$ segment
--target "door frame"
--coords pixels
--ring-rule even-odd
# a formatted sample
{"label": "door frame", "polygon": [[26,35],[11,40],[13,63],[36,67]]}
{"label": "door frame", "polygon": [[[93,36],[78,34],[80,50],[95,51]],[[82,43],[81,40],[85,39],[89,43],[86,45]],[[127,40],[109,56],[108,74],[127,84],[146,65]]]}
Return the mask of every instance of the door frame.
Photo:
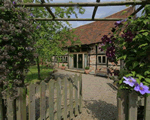
{"label": "door frame", "polygon": [[[84,69],[85,68],[84,63],[85,59],[84,61],[84,54],[89,54],[86,52],[78,52],[74,53],[68,53],[71,54],[76,54],[77,56],[77,68],[75,69],[79,69],[78,66],[78,54],[82,54],[82,69]],[[72,65],[73,63],[73,69],[74,67],[74,60],[73,58]]]}

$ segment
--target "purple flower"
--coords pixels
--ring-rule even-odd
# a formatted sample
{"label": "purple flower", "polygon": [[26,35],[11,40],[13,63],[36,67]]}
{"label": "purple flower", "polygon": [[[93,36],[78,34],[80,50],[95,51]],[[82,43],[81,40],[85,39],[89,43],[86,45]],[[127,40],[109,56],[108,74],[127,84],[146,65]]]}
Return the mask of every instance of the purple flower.
{"label": "purple flower", "polygon": [[40,27],[41,26],[37,26],[36,29],[39,29]]}
{"label": "purple flower", "polygon": [[138,84],[135,85],[134,90],[137,91],[138,91],[143,95],[146,93],[150,93],[149,88],[148,86],[143,85],[143,83],[140,83],[140,85]]}
{"label": "purple flower", "polygon": [[13,1],[13,5],[16,5],[16,3],[17,2]]}
{"label": "purple flower", "polygon": [[122,24],[122,21],[116,21],[115,23],[115,27],[116,27]]}
{"label": "purple flower", "polygon": [[134,78],[130,77],[126,78],[128,77],[122,77],[126,80],[122,82],[126,84],[127,84],[132,87],[135,85],[136,81]]}
{"label": "purple flower", "polygon": [[33,17],[34,16],[31,12],[30,16]]}

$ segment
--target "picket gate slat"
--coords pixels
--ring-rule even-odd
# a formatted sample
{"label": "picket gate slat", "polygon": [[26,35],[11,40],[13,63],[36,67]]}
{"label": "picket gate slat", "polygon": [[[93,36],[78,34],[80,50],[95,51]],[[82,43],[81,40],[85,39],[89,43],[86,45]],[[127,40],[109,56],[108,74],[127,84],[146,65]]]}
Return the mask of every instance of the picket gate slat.
{"label": "picket gate slat", "polygon": [[127,116],[128,112],[128,107],[127,109],[128,105],[127,107],[128,95],[128,91],[124,90],[118,90],[118,92],[120,96],[121,97],[117,97],[117,101],[118,115],[118,119],[116,120],[127,120],[128,114]]}
{"label": "picket gate slat", "polygon": [[45,94],[46,90],[46,84],[43,80],[40,84],[40,119],[42,120],[46,120],[46,98]]}
{"label": "picket gate slat", "polygon": [[70,119],[74,118],[73,117],[73,78],[71,77],[69,81],[69,90],[70,88],[69,93],[70,94],[69,97],[70,109],[69,107],[70,111],[69,109],[70,113]]}
{"label": "picket gate slat", "polygon": [[144,120],[150,120],[150,96],[146,97],[145,98],[145,111]]}
{"label": "picket gate slat", "polygon": [[19,97],[16,99],[16,107],[18,108],[17,111],[17,120],[27,120],[26,111],[26,92],[25,88],[21,87],[16,88],[18,89],[18,93]]}
{"label": "picket gate slat", "polygon": [[59,77],[57,80],[56,86],[57,84],[57,119],[60,120],[61,120],[61,79]]}
{"label": "picket gate slat", "polygon": [[54,120],[54,84],[55,86],[54,81],[52,78],[49,82],[49,116],[50,120]]}
{"label": "picket gate slat", "polygon": [[64,98],[64,107],[63,112],[64,110],[63,115],[64,120],[67,120],[67,80],[66,76],[63,80],[64,84],[64,88],[63,92]]}
{"label": "picket gate slat", "polygon": [[76,73],[74,79],[75,83],[75,87],[74,85],[75,91],[75,116],[79,115],[78,114],[78,77]]}
{"label": "picket gate slat", "polygon": [[129,105],[128,109],[129,111],[129,115],[128,120],[137,120],[137,112],[138,104],[137,106],[138,97],[137,93],[133,92],[129,93]]}
{"label": "picket gate slat", "polygon": [[29,87],[29,120],[35,120],[35,96],[36,90],[35,92],[36,86],[35,84],[30,84]]}
{"label": "picket gate slat", "polygon": [[78,80],[79,78],[79,110],[81,114],[82,111],[82,74],[80,74]]}
{"label": "picket gate slat", "polygon": [[3,109],[3,105],[2,94],[1,95],[2,90],[2,86],[0,86],[0,120],[4,120],[3,111],[4,113]]}
{"label": "picket gate slat", "polygon": [[14,100],[10,98],[9,94],[7,94],[7,116],[8,120],[15,120],[15,108],[14,103],[15,101]]}

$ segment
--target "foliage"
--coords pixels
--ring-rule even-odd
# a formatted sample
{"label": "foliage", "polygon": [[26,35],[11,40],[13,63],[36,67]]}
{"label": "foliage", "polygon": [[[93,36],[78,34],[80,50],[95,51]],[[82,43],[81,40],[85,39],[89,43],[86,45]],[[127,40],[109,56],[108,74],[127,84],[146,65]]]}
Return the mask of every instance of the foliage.
{"label": "foliage", "polygon": [[29,14],[30,14],[28,10],[21,7],[15,8],[11,2],[8,1],[10,0],[5,0],[4,3],[4,9],[1,9],[0,12],[1,19],[0,20],[0,84],[4,86],[2,94],[6,96],[6,92],[9,92],[12,98],[14,98],[17,96],[16,87],[19,86],[24,86],[24,81],[25,75],[24,77],[23,71],[29,67],[31,62],[32,62],[34,57],[33,52],[33,47],[34,43],[32,34],[34,31],[34,26],[32,25],[33,21],[30,18]]}
{"label": "foliage", "polygon": [[86,66],[85,69],[88,70],[89,70],[89,66]]}
{"label": "foliage", "polygon": [[[63,22],[59,21],[35,21],[35,23],[39,26],[35,32],[36,34],[36,42],[35,47],[40,59],[42,58],[43,61],[47,61],[46,60],[50,61],[52,60],[52,56],[61,56],[66,54],[67,53],[67,49],[64,49],[64,47],[67,47],[67,43],[69,39],[70,40],[72,45],[73,44],[77,42],[78,44],[79,42],[79,40],[77,36],[73,34],[75,30],[74,29],[70,30],[71,26],[71,24],[67,21]],[[49,9],[51,9],[51,10],[54,14],[56,18],[70,18],[70,17],[73,13],[77,18],[77,14],[75,11],[76,8],[72,7],[54,7]],[[40,7],[38,8],[32,8],[31,10],[33,19],[34,18],[40,18],[38,17],[45,18],[52,18],[52,17],[49,13],[46,8]],[[80,14],[83,14],[85,10],[81,7],[77,7],[77,10],[78,8]],[[32,0],[24,0],[25,4],[27,2],[33,2]],[[41,3],[41,0],[36,0],[35,2],[37,3]],[[47,2],[52,2],[49,0],[47,0]],[[76,41],[73,40],[76,38]]]}
{"label": "foliage", "polygon": [[138,17],[135,19],[134,20],[132,16],[129,16],[128,19],[122,20],[123,21],[118,21],[115,23],[115,27],[112,28],[112,35],[107,35],[103,36],[102,40],[104,45],[101,47],[99,47],[103,50],[106,50],[106,55],[110,61],[111,60],[113,60],[117,65],[117,61],[123,59],[125,64],[125,71],[120,73],[119,77],[121,80],[119,81],[120,85],[120,89],[128,89],[133,90],[132,88],[124,84],[123,83],[124,80],[122,75],[133,77],[139,82],[137,83],[141,82],[145,85],[150,86],[150,46],[150,23],[149,25],[150,17],[150,6],[148,5],[144,8],[143,13],[145,12],[145,14],[138,18]]}
{"label": "foliage", "polygon": [[62,64],[63,67],[66,65]]}

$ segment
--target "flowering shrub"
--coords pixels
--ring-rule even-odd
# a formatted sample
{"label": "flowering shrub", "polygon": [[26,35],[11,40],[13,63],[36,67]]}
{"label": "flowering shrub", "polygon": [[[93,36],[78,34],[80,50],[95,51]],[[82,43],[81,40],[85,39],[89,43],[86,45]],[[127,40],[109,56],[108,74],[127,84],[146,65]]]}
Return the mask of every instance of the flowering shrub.
{"label": "flowering shrub", "polygon": [[13,99],[17,96],[16,87],[19,86],[24,86],[24,76],[25,78],[23,71],[29,67],[31,62],[32,62],[34,57],[33,54],[33,47],[34,43],[32,35],[33,37],[34,28],[32,24],[33,22],[30,18],[29,14],[30,14],[28,10],[21,7],[16,8],[12,5],[17,3],[13,2],[12,4],[9,0],[5,0],[4,3],[4,9],[0,9],[0,17],[1,15],[0,22],[0,85],[3,85],[3,90],[2,94],[5,95],[7,90],[10,94]]}
{"label": "flowering shrub", "polygon": [[136,19],[132,19],[132,16],[130,16],[126,19],[121,21],[117,21],[112,29],[112,34],[108,35],[104,35],[101,40],[104,45],[100,47],[100,50],[105,50],[109,61],[113,61],[117,64],[118,59],[119,60],[124,60],[125,65],[124,69],[128,72],[124,75],[126,77],[130,77],[137,78],[136,80],[138,84],[138,86],[134,89],[130,86],[128,86],[123,82],[124,80],[123,75],[119,81],[120,87],[118,88],[122,89],[139,90],[140,94],[144,94],[149,92],[140,92],[141,88],[143,85],[143,90],[149,90],[145,86],[145,85],[149,87],[150,85],[150,23],[149,25],[150,17],[150,6],[147,5],[144,9],[143,12],[145,12],[145,14],[138,18],[138,16]]}

